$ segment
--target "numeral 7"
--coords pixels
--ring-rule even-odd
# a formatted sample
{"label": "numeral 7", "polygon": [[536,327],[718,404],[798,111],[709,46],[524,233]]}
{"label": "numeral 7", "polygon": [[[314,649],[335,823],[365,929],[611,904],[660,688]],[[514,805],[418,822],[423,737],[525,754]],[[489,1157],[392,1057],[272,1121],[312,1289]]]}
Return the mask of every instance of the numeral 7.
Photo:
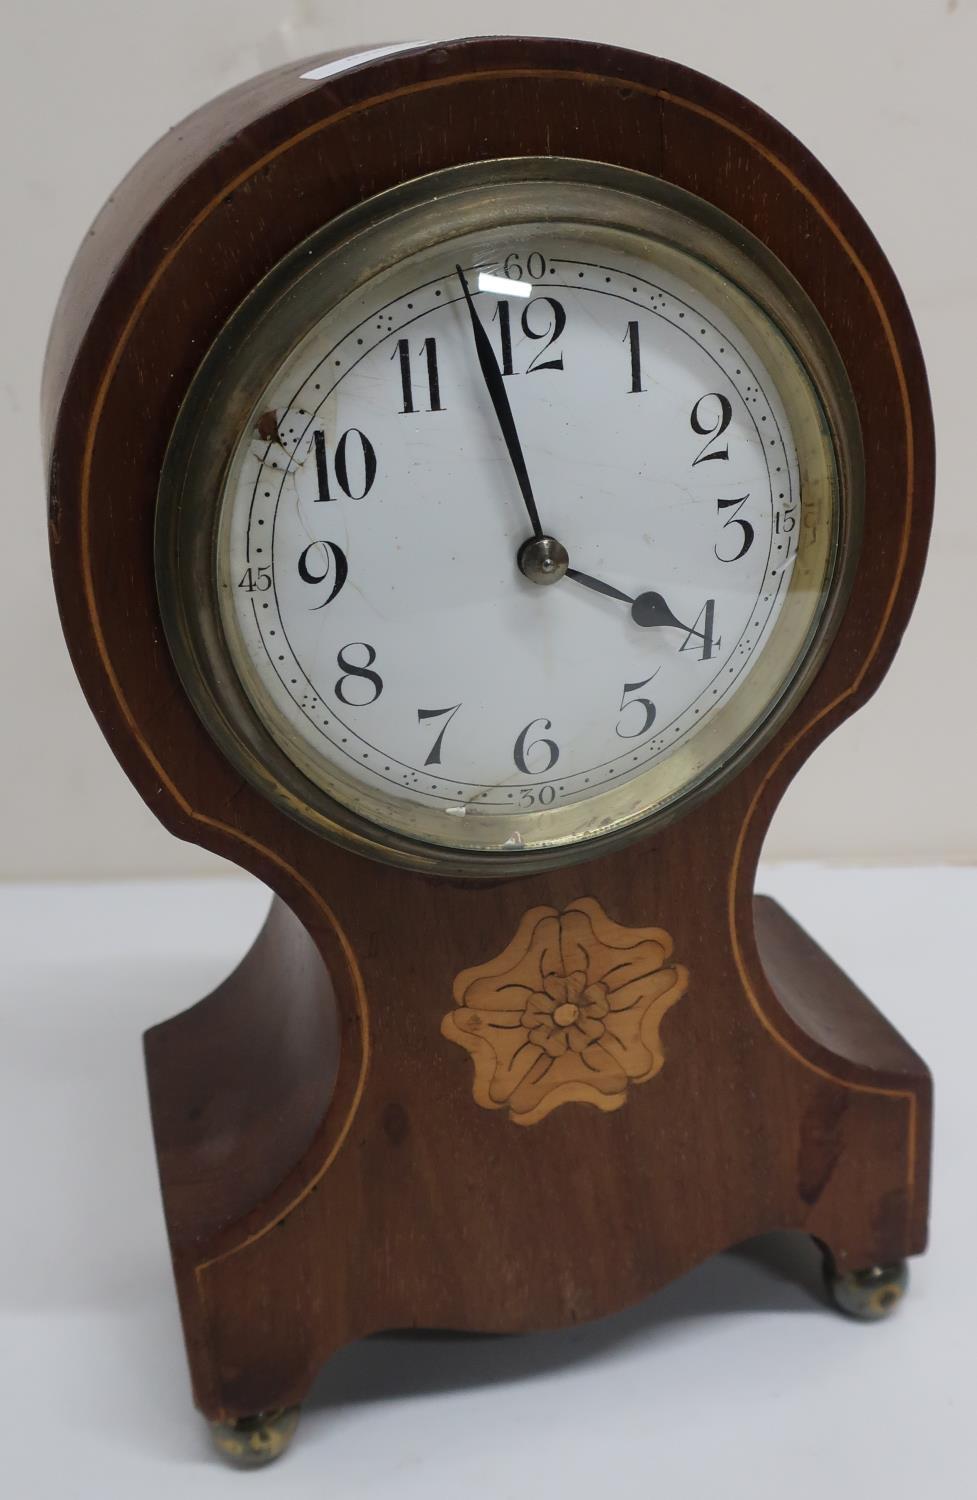
{"label": "numeral 7", "polygon": [[447,727],[461,706],[460,704],[444,709],[421,709],[417,710],[418,723],[434,718],[445,717],[445,721],[424,763],[425,766],[440,765],[442,745]]}

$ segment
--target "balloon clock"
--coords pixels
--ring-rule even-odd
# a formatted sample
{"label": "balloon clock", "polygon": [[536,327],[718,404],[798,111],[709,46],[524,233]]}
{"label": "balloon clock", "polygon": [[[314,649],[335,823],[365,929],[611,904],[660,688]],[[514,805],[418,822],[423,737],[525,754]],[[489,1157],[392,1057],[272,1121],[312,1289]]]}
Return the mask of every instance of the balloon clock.
{"label": "balloon clock", "polygon": [[496,38],[400,48],[269,73],[202,108],[145,156],[97,219],[69,274],[48,351],[44,398],[54,573],[67,640],[90,705],[125,771],[166,828],[247,868],[276,893],[266,925],[239,968],[210,997],[147,1033],[146,1058],[163,1196],[196,1401],[229,1456],[256,1463],[282,1450],[316,1371],[332,1351],[377,1329],[531,1330],[597,1317],[639,1299],[724,1247],[771,1228],[804,1230],[822,1246],[834,1300],[864,1317],[889,1309],[926,1237],[931,1107],[927,1068],[808,935],[752,884],[773,808],[806,757],[879,683],[907,622],[923,564],[934,487],[931,417],[919,345],[892,270],[854,207],[808,152],[759,108],[704,76],[655,58],[583,42]]}

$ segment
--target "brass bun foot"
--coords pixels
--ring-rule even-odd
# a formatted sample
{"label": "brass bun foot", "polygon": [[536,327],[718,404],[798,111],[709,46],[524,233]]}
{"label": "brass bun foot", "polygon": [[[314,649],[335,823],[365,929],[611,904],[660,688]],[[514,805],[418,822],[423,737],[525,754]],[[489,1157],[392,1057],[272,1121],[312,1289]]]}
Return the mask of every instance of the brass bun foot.
{"label": "brass bun foot", "polygon": [[889,1316],[902,1299],[908,1287],[909,1275],[908,1267],[905,1261],[848,1272],[839,1272],[829,1257],[825,1260],[824,1271],[827,1290],[836,1307],[848,1316],[865,1321],[877,1321]]}
{"label": "brass bun foot", "polygon": [[212,1440],[217,1450],[230,1465],[239,1468],[254,1468],[267,1465],[282,1455],[290,1444],[298,1423],[300,1408],[295,1406],[262,1413],[228,1422],[211,1422],[209,1427]]}

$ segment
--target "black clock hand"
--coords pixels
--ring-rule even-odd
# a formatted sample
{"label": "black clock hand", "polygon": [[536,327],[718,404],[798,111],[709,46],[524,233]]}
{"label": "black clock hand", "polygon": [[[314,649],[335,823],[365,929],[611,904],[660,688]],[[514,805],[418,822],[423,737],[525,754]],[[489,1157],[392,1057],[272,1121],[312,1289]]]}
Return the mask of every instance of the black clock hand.
{"label": "black clock hand", "polygon": [[673,627],[704,639],[703,633],[679,621],[672,612],[660,592],[648,591],[637,596],[632,603],[631,613],[634,623],[643,627]]}
{"label": "black clock hand", "polygon": [[579,570],[568,568],[565,576],[589,589],[611,598],[631,605],[631,616],[635,624],[641,627],[673,627],[704,639],[704,633],[682,624],[672,612],[661,594],[655,591],[647,591],[633,597]]}
{"label": "black clock hand", "polygon": [[490,340],[480,320],[462,267],[456,263],[456,269],[470,315],[478,363],[496,415],[530,520],[535,538],[540,539],[544,536],[525,461],[505,387],[504,380]]}
{"label": "black clock hand", "polygon": [[632,597],[608,584],[576,569],[568,568],[565,576],[598,593],[631,605],[635,602]]}

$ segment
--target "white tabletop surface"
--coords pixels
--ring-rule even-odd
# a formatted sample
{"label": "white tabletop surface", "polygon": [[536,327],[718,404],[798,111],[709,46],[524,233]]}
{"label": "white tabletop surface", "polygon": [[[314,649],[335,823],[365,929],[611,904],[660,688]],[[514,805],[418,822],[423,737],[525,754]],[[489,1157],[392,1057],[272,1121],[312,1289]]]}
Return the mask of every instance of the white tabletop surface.
{"label": "white tabletop surface", "polygon": [[198,999],[231,969],[260,925],[268,896],[256,883],[242,880],[0,888],[0,1136],[4,1159],[0,1255],[0,1493],[14,1500],[182,1500],[247,1493],[386,1500],[583,1500],[695,1500],[964,1497],[977,1493],[977,1180],[974,1118],[977,1071],[977,869],[840,869],[785,865],[763,869],[761,887],[780,897],[927,1059],[938,1083],[932,1251],[914,1265],[911,1294],[890,1322],[860,1326],[829,1311],[816,1295],[817,1261],[806,1241],[775,1238],[713,1260],[629,1313],[563,1333],[517,1338],[384,1337],[345,1350],[324,1369],[289,1455],[258,1477],[223,1469],[191,1404],[155,1176],[140,1049],[141,1030]]}

